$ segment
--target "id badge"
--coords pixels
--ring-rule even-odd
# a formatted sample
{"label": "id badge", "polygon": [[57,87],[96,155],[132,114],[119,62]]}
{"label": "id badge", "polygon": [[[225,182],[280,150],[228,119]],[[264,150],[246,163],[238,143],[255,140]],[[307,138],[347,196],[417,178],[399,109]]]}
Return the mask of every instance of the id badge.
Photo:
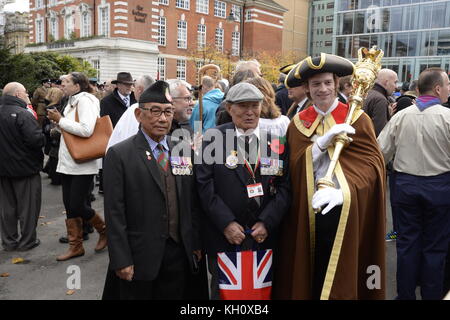
{"label": "id badge", "polygon": [[254,183],[256,184],[248,185],[247,187],[248,197],[251,198],[262,196],[264,195],[263,191],[263,187],[261,183]]}

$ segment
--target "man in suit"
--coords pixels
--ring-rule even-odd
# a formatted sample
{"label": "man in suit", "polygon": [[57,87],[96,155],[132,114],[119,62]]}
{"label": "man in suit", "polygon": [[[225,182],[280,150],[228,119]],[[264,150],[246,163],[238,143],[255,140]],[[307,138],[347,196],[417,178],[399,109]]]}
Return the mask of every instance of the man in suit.
{"label": "man in suit", "polygon": [[[227,94],[226,108],[234,121],[209,130],[204,134],[203,163],[196,166],[196,176],[198,192],[205,216],[202,220],[204,224],[203,236],[208,258],[209,270],[212,276],[211,283],[211,299],[219,299],[217,252],[236,251],[237,244],[250,249],[256,243],[262,249],[273,248],[279,222],[289,206],[289,187],[285,157],[287,153],[281,140],[276,137],[271,137],[265,132],[259,129],[259,120],[263,95],[254,85],[243,82],[232,87]],[[216,137],[212,143],[207,140],[212,136]],[[210,161],[207,156],[212,156],[215,161]],[[207,153],[214,148],[212,155]],[[216,143],[223,140],[223,145]]]}
{"label": "man in suit", "polygon": [[126,72],[118,72],[116,80],[111,81],[111,83],[116,85],[117,87],[111,94],[103,98],[100,103],[101,116],[109,115],[111,119],[114,128],[117,123],[122,115],[127,109],[127,108],[136,103],[136,100],[133,91],[134,81],[130,73]]}
{"label": "man in suit", "polygon": [[141,95],[135,115],[141,125],[138,133],[128,139],[113,146],[108,150],[105,160],[105,217],[107,225],[110,265],[103,298],[138,299],[180,299],[184,297],[185,285],[189,270],[193,271],[200,254],[198,250],[193,254],[193,250],[200,248],[197,233],[196,211],[192,210],[194,203],[193,175],[190,145],[175,139],[168,135],[174,113],[168,85],[165,81],[157,81]]}

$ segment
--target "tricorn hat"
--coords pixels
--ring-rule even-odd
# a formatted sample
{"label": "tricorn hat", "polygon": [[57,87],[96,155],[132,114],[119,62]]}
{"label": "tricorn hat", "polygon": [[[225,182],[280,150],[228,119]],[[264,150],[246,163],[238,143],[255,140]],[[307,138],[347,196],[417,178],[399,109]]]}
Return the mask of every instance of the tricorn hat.
{"label": "tricorn hat", "polygon": [[284,66],[279,69],[280,72],[287,75],[292,69],[293,68],[297,65],[295,63],[293,64],[289,64]]}
{"label": "tricorn hat", "polygon": [[172,103],[172,98],[169,92],[169,85],[167,82],[163,81],[159,80],[161,81],[157,81],[144,91],[140,97],[139,102],[140,103],[145,103],[152,102],[166,104]]}
{"label": "tricorn hat", "polygon": [[121,83],[126,84],[134,84],[134,81],[130,73],[126,72],[119,72],[117,75],[117,79],[110,82],[113,84]]}
{"label": "tricorn hat", "polygon": [[52,79],[48,78],[43,79],[41,80],[41,84],[48,83],[52,83]]}
{"label": "tricorn hat", "polygon": [[299,62],[288,74],[285,81],[286,88],[297,87],[301,85],[309,78],[314,75],[322,73],[332,73],[340,77],[352,75],[354,71],[354,64],[350,61],[344,58],[334,55],[323,53],[321,53],[320,57],[308,57]]}

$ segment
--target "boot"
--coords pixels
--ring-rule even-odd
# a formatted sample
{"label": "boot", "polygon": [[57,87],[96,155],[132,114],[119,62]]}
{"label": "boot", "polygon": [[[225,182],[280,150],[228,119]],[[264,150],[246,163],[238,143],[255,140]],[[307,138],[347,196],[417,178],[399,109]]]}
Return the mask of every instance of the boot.
{"label": "boot", "polygon": [[84,255],[83,241],[82,218],[80,217],[78,218],[66,219],[66,225],[69,242],[69,250],[64,254],[57,257],[57,261],[64,261],[76,257]]}
{"label": "boot", "polygon": [[96,229],[100,236],[97,244],[94,251],[98,252],[102,250],[107,246],[106,227],[105,223],[98,213],[95,213],[94,217],[89,220],[90,224]]}

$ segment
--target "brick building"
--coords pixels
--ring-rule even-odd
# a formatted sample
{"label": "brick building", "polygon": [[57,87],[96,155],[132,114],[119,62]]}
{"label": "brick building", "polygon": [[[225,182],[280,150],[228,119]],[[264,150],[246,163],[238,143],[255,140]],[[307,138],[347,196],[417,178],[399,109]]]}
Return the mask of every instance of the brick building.
{"label": "brick building", "polygon": [[26,49],[27,52],[44,51],[54,51],[62,53],[68,53],[92,63],[99,73],[99,78],[103,81],[114,76],[118,71],[130,71],[135,78],[143,73],[162,78],[176,78],[185,79],[191,83],[195,83],[196,63],[190,58],[194,50],[205,45],[214,46],[220,51],[228,53],[234,59],[238,59],[243,53],[250,54],[260,51],[281,51],[283,26],[283,14],[287,10],[272,0],[134,0],[126,1],[104,0],[30,0],[30,42],[34,44]]}

